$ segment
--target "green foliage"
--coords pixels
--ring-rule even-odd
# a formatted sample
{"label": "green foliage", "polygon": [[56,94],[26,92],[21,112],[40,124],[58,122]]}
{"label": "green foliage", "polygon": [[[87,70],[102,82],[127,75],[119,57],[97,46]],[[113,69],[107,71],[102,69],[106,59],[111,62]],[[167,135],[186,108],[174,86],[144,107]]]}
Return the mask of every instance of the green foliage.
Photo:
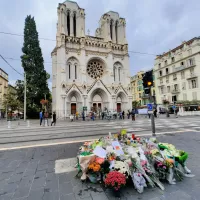
{"label": "green foliage", "polygon": [[3,106],[6,111],[6,108],[10,109],[11,112],[16,110],[20,110],[21,109],[23,105],[21,103],[17,98],[17,95],[12,93],[12,92],[9,88],[7,93],[8,94],[6,94],[3,102]]}
{"label": "green foliage", "polygon": [[132,101],[132,108],[136,109],[137,108],[140,106],[140,102],[136,101]]}
{"label": "green foliage", "polygon": [[[47,99],[50,97],[50,92],[48,86],[47,81],[50,77],[50,75],[45,71],[44,66],[44,62],[38,38],[38,33],[36,29],[36,24],[34,18],[29,15],[30,16],[27,16],[25,20],[24,35],[24,42],[22,50],[23,54],[21,58],[22,65],[26,74],[27,90],[27,109],[30,110],[37,110],[41,107],[40,100],[43,99],[45,94]],[[18,80],[16,84],[20,101],[23,101],[23,81]]]}

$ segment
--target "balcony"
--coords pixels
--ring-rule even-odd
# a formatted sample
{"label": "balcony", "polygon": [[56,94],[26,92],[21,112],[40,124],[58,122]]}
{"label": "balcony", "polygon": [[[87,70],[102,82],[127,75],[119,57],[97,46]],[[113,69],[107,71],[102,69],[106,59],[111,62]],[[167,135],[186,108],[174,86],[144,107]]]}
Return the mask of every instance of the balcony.
{"label": "balcony", "polygon": [[170,92],[173,94],[181,93],[180,92],[180,90],[178,89],[174,89]]}
{"label": "balcony", "polygon": [[186,78],[189,79],[197,78],[199,76],[195,73],[192,73]]}

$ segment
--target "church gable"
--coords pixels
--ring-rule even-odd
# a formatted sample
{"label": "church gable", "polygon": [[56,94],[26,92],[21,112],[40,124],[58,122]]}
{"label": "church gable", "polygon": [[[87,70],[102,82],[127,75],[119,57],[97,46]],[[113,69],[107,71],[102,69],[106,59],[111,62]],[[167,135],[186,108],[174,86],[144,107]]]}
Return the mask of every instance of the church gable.
{"label": "church gable", "polygon": [[78,90],[82,95],[82,92],[78,87],[76,84],[73,84],[70,88],[66,90],[66,94],[68,94],[73,90]]}

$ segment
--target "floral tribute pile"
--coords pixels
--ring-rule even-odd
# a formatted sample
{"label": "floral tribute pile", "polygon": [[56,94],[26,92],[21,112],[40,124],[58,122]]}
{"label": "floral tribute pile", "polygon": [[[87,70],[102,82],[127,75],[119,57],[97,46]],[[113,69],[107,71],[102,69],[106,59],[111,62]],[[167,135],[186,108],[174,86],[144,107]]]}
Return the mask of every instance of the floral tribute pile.
{"label": "floral tribute pile", "polygon": [[78,164],[77,164],[79,171],[78,175],[81,175],[81,180],[83,181],[87,179],[93,183],[97,183],[99,182],[104,183],[105,187],[109,187],[115,191],[120,191],[120,189],[130,183],[131,180],[135,188],[139,193],[143,192],[145,187],[149,186],[154,187],[158,186],[160,189],[165,190],[163,183],[162,185],[162,180],[167,180],[169,184],[176,184],[176,180],[180,181],[185,177],[193,177],[190,171],[185,164],[188,157],[188,153],[184,151],[176,149],[174,145],[166,143],[161,143],[156,140],[156,138],[143,138],[137,137],[133,134],[127,134],[127,130],[123,130],[118,134],[112,135],[109,133],[108,137],[103,137],[98,140],[91,142],[86,142],[80,147],[78,157]]}

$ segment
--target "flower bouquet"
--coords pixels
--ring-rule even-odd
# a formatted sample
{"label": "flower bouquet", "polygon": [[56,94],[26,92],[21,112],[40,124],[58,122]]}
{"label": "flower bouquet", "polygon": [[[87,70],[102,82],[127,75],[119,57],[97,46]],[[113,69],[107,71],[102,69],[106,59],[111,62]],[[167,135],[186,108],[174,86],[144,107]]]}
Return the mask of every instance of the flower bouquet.
{"label": "flower bouquet", "polygon": [[100,177],[100,172],[101,168],[100,164],[94,161],[95,162],[90,163],[88,167],[88,176],[89,180],[93,183],[97,183]]}
{"label": "flower bouquet", "polygon": [[120,194],[120,189],[126,185],[126,177],[121,173],[117,171],[113,171],[108,173],[104,182],[105,182],[105,186],[110,188],[114,190],[116,196],[117,195],[119,198]]}

